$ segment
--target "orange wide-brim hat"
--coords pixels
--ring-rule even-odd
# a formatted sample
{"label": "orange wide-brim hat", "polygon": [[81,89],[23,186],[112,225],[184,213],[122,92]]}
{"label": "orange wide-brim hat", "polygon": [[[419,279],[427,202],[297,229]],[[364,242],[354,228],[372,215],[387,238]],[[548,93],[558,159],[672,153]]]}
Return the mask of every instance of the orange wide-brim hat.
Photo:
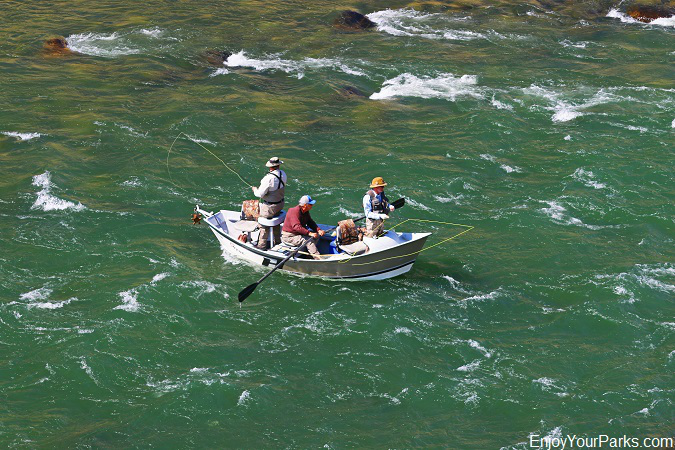
{"label": "orange wide-brim hat", "polygon": [[378,187],[383,187],[387,185],[387,183],[385,183],[382,177],[377,177],[373,179],[370,186],[371,188]]}

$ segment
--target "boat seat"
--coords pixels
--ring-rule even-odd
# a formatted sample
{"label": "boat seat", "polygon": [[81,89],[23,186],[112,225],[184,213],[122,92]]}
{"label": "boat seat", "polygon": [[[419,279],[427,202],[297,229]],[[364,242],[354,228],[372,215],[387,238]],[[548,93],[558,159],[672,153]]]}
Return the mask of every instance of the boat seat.
{"label": "boat seat", "polygon": [[250,232],[248,233],[255,231],[258,227],[258,223],[255,221],[244,220],[240,220],[232,224],[234,228],[240,231],[245,232]]}
{"label": "boat seat", "polygon": [[259,217],[258,219],[258,223],[263,226],[268,227],[276,226],[280,225],[285,221],[286,211],[282,210],[277,216],[271,218],[267,218]]}

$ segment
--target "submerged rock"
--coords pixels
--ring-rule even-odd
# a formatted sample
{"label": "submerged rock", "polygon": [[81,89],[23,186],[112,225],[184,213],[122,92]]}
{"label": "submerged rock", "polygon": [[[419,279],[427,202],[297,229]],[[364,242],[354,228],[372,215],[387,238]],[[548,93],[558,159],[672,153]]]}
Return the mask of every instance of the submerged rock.
{"label": "submerged rock", "polygon": [[204,52],[204,56],[207,62],[211,65],[221,67],[224,63],[232,54],[231,52],[218,50],[207,50]]}
{"label": "submerged rock", "polygon": [[43,48],[46,53],[52,55],[58,56],[72,53],[72,50],[68,48],[68,44],[65,38],[60,37],[56,38],[52,38],[45,41]]}
{"label": "submerged rock", "polygon": [[347,85],[339,87],[338,92],[340,96],[345,98],[360,97],[366,98],[367,94],[355,87]]}
{"label": "submerged rock", "polygon": [[669,18],[675,14],[675,10],[666,7],[655,5],[634,5],[627,9],[626,13],[634,19],[643,22],[648,23],[656,19],[663,18]]}
{"label": "submerged rock", "polygon": [[363,30],[375,28],[377,25],[365,16],[357,12],[349,10],[346,10],[341,13],[339,17],[335,19],[334,25],[339,28],[353,30]]}

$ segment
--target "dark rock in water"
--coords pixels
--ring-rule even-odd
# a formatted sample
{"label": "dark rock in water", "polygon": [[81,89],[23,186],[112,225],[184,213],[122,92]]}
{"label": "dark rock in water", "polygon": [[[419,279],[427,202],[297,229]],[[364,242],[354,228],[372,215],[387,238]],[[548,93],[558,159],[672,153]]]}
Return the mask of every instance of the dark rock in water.
{"label": "dark rock in water", "polygon": [[49,39],[45,42],[43,49],[47,54],[56,55],[63,55],[72,53],[72,50],[68,49],[68,44],[65,38],[57,37],[59,38],[55,38]]}
{"label": "dark rock in water", "polygon": [[333,125],[331,121],[327,119],[323,118],[311,120],[299,123],[302,129],[316,131],[324,131],[332,129]]}
{"label": "dark rock in water", "polygon": [[357,88],[352,86],[341,86],[338,91],[341,96],[349,98],[350,97],[367,97],[367,95],[363,92]]}
{"label": "dark rock in water", "polygon": [[204,56],[208,63],[214,66],[218,66],[218,67],[222,66],[227,59],[233,54],[227,51],[213,50],[208,50],[204,52]]}
{"label": "dark rock in water", "polygon": [[339,28],[354,30],[362,30],[374,28],[377,25],[365,16],[359,13],[354,11],[347,10],[342,12],[340,16],[335,20],[334,25]]}
{"label": "dark rock in water", "polygon": [[642,22],[648,23],[659,18],[667,18],[675,14],[675,10],[669,9],[665,7],[654,5],[634,5],[627,9],[626,13],[633,18]]}

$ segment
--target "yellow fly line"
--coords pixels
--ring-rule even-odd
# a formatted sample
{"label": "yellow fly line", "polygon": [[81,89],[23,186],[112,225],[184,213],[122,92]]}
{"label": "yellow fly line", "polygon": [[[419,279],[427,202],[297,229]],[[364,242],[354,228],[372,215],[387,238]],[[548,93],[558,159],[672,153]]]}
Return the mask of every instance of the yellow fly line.
{"label": "yellow fly line", "polygon": [[[470,231],[476,227],[473,226],[426,219],[407,219],[389,228],[391,230],[409,221],[413,221],[429,223],[434,223],[446,225],[455,226],[466,228],[465,230],[428,247],[426,247],[418,251],[407,254],[384,258],[369,262],[351,264],[357,266],[372,264],[387,260],[401,258],[417,254],[443,244],[460,236]],[[353,256],[345,260],[339,261],[339,263],[348,263],[353,257]]]}
{"label": "yellow fly line", "polygon": [[166,164],[168,173],[171,180],[174,185],[171,175],[169,163],[169,157],[172,149],[177,140],[182,136],[184,136],[199,146],[210,154],[223,164],[227,169],[233,173],[245,184],[250,187],[252,187],[249,183],[240,176],[236,171],[231,168],[219,157],[207,148],[200,143],[193,140],[187,135],[181,131],[178,136],[177,135],[167,153]]}

